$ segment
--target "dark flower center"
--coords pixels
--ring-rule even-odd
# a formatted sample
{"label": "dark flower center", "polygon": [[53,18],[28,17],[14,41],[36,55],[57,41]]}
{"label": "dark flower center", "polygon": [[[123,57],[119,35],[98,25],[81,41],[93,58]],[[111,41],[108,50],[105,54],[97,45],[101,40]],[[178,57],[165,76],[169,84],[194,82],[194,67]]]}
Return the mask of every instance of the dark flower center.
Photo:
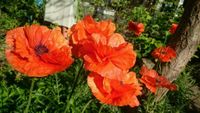
{"label": "dark flower center", "polygon": [[163,50],[161,52],[162,56],[163,55],[167,54],[167,52]]}
{"label": "dark flower center", "polygon": [[48,48],[46,46],[42,45],[37,45],[39,46],[36,46],[34,50],[35,50],[36,55],[41,55],[45,53],[48,53]]}

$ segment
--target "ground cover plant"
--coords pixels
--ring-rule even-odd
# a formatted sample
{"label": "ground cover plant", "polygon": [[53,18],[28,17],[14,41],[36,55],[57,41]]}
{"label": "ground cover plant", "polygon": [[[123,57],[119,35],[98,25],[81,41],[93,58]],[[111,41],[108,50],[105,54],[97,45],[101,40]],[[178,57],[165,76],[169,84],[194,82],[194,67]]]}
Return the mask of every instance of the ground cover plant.
{"label": "ground cover plant", "polygon": [[[162,66],[169,64],[177,58],[177,52],[173,47],[168,46],[168,42],[173,39],[184,11],[183,6],[178,4],[179,0],[173,1],[167,0],[162,3],[157,2],[153,3],[135,1],[123,0],[110,1],[100,0],[89,1],[85,0],[78,1],[78,5],[83,7],[78,7],[77,14],[77,23],[68,31],[68,38],[62,35],[58,26],[53,24],[49,25],[43,22],[44,6],[47,1],[23,0],[9,1],[11,0],[4,0],[0,2],[1,13],[0,11],[0,102],[0,112],[5,113],[10,112],[51,113],[92,113],[96,112],[101,113],[126,113],[130,112],[145,113],[176,113],[198,112],[190,108],[193,102],[192,97],[198,98],[193,92],[192,87],[198,83],[198,79],[193,79],[192,75],[195,74],[194,69],[198,69],[198,63],[195,63],[198,58],[198,53],[172,84],[169,78],[162,75]],[[155,100],[161,87],[170,90],[160,101]],[[110,15],[104,11],[114,11],[114,15]],[[160,3],[163,7],[156,8]]]}

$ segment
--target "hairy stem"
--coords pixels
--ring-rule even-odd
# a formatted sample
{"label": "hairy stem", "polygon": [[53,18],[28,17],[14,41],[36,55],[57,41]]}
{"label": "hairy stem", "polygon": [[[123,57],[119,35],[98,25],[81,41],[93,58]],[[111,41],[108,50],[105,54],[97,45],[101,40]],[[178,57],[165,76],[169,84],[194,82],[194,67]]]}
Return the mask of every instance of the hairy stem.
{"label": "hairy stem", "polygon": [[24,112],[24,113],[28,113],[31,102],[32,98],[32,92],[34,87],[35,79],[33,77],[32,81],[29,93],[28,103]]}
{"label": "hairy stem", "polygon": [[[74,94],[75,87],[78,81],[78,79],[83,68],[83,63],[82,63],[80,68],[79,69],[77,74],[74,79],[73,85],[72,86],[72,90],[68,99],[69,103],[72,96],[73,92]],[[69,106],[69,104],[67,103],[64,113],[66,113]]]}
{"label": "hairy stem", "polygon": [[93,100],[93,99],[89,100],[88,102],[84,107],[81,113],[84,113],[87,107]]}
{"label": "hairy stem", "polygon": [[104,104],[102,104],[100,108],[98,113],[102,113],[101,112],[104,106]]}
{"label": "hairy stem", "polygon": [[60,103],[60,98],[59,91],[58,78],[57,73],[55,76],[56,81],[56,85],[57,97],[57,101],[59,105]]}

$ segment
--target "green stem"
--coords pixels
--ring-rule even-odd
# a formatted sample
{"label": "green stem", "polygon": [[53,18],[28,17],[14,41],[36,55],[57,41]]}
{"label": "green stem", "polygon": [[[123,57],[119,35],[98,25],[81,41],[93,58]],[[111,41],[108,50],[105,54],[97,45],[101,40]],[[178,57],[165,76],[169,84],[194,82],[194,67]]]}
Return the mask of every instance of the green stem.
{"label": "green stem", "polygon": [[28,103],[24,112],[24,113],[28,113],[31,102],[32,98],[32,92],[34,87],[35,79],[33,77],[32,81],[29,93]]}
{"label": "green stem", "polygon": [[72,87],[72,92],[70,93],[69,100],[70,100],[73,93],[75,89],[75,87],[77,83],[79,77],[82,69],[83,69],[83,63],[82,63],[80,68],[79,69],[78,73],[74,80]]}
{"label": "green stem", "polygon": [[[68,99],[70,102],[70,100],[75,89],[75,87],[77,83],[79,77],[82,69],[83,69],[83,64],[82,62],[80,69],[79,67],[78,74],[75,76],[74,81],[72,87],[72,92],[71,92],[69,97]],[[68,103],[67,103],[64,113],[66,113],[68,108]]]}
{"label": "green stem", "polygon": [[101,112],[104,106],[104,104],[102,104],[100,108],[98,113],[102,113]]}
{"label": "green stem", "polygon": [[84,113],[87,107],[93,100],[93,99],[89,100],[88,102],[84,107],[81,113]]}
{"label": "green stem", "polygon": [[56,81],[56,85],[57,97],[57,101],[59,105],[60,103],[60,97],[58,87],[59,89],[58,82],[58,77],[56,73],[55,77]]}

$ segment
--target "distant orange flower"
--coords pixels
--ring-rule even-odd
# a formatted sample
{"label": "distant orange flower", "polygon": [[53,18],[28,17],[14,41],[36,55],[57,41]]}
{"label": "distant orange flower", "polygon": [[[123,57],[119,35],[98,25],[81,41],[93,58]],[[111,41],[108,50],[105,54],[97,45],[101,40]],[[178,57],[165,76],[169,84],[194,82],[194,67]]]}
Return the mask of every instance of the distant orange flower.
{"label": "distant orange flower", "polygon": [[139,72],[142,76],[140,80],[140,81],[145,84],[145,85],[151,92],[156,93],[157,88],[160,87],[164,87],[169,89],[170,90],[176,90],[176,85],[172,84],[163,76],[159,76],[157,72],[156,71],[152,69],[148,69],[146,66],[142,66],[140,72]]}
{"label": "distant orange flower", "polygon": [[132,30],[136,36],[140,36],[143,31],[144,33],[144,24],[142,23],[135,22],[131,21],[130,20],[128,24],[128,28],[131,32]]}
{"label": "distant orange flower", "polygon": [[172,50],[172,48],[168,46],[169,47],[161,47],[154,49],[152,53],[151,53],[153,57],[158,59],[162,62],[170,62],[172,58],[175,58],[176,56],[176,52],[175,52],[173,48]]}
{"label": "distant orange flower", "polygon": [[104,38],[98,35],[93,35],[93,40],[89,40],[84,42],[84,43],[80,50],[82,52],[85,66],[86,69],[90,71],[95,72],[103,76],[111,79],[115,79],[119,80],[121,79],[121,75],[128,70],[135,64],[136,58],[136,54],[133,50],[133,48],[131,44],[129,43],[125,43],[124,40],[123,41],[119,35],[119,37],[117,36],[111,37],[108,41],[104,40]]}
{"label": "distant orange flower", "polygon": [[75,56],[77,57],[81,57],[79,49],[81,45],[79,44],[83,41],[90,38],[93,34],[98,34],[103,36],[107,38],[108,38],[115,34],[114,32],[116,28],[115,29],[115,24],[110,20],[106,20],[98,22],[95,21],[92,17],[88,15],[89,16],[85,16],[83,20],[79,21],[79,22],[72,26],[71,31],[70,43],[73,47],[72,51]]}
{"label": "distant orange flower", "polygon": [[103,103],[112,105],[117,106],[123,106],[128,105],[132,107],[138,106],[139,104],[139,100],[138,102],[137,96],[141,94],[141,91],[142,89],[139,84],[135,74],[134,72],[130,72],[125,74],[124,74],[123,78],[119,81],[118,80],[114,80],[102,77],[102,76],[96,73],[91,73],[88,77],[87,81],[90,88],[94,96]]}
{"label": "distant orange flower", "polygon": [[172,24],[171,28],[169,30],[170,33],[173,34],[175,33],[178,26],[178,24]]}
{"label": "distant orange flower", "polygon": [[64,70],[72,64],[73,60],[71,57],[71,48],[72,47],[68,46],[68,41],[64,38],[59,29],[55,29],[51,30],[44,26],[34,25],[29,26],[21,27],[8,31],[6,37],[6,42],[7,46],[6,53],[6,57],[9,63],[11,64],[14,69],[31,77],[42,77]]}

